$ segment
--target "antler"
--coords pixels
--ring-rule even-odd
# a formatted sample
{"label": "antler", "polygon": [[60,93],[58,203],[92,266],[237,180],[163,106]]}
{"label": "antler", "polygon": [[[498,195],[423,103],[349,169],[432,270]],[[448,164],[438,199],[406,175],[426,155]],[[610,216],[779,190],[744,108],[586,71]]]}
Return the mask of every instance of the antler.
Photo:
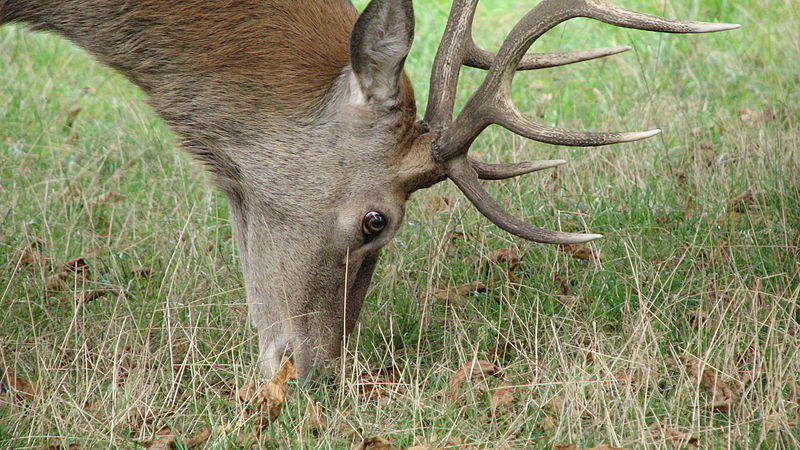
{"label": "antler", "polygon": [[[559,244],[587,242],[602,237],[595,234],[579,234],[550,231],[532,226],[505,212],[480,185],[479,179],[504,179],[561,165],[566,161],[544,161],[515,164],[488,164],[465,157],[471,144],[488,125],[497,124],[526,138],[550,144],[574,146],[598,146],[640,140],[661,133],[658,129],[641,132],[585,132],[547,126],[528,119],[515,107],[511,98],[511,87],[516,71],[559,66],[626,52],[630,47],[617,47],[557,54],[525,54],[530,46],[541,36],[556,25],[575,17],[587,17],[616,26],[669,33],[702,33],[736,29],[737,25],[672,20],[627,10],[604,0],[542,0],[512,30],[496,54],[478,48],[472,37],[472,25],[478,0],[454,0],[447,26],[434,62],[428,106],[424,120],[435,135],[432,152],[434,161],[443,165],[447,174],[478,209],[484,215],[501,228],[520,237],[537,242]],[[457,117],[452,117],[458,79],[462,65],[490,70],[488,75]]]}

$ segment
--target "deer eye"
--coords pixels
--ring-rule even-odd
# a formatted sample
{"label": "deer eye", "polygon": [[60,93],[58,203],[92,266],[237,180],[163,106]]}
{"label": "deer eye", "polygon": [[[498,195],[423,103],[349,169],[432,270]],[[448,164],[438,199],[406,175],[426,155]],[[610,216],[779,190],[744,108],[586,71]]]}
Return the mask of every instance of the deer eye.
{"label": "deer eye", "polygon": [[369,211],[364,217],[362,223],[362,231],[365,236],[370,237],[374,236],[383,231],[386,226],[387,222],[385,218],[380,212],[374,211]]}

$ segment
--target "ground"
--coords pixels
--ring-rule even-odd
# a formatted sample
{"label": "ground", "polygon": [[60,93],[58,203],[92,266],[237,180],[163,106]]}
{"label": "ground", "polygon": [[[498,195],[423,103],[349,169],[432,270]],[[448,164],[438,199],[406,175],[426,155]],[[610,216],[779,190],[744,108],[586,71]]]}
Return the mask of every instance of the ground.
{"label": "ground", "polygon": [[[0,29],[0,362],[11,388],[0,396],[0,447],[137,447],[161,436],[179,447],[378,447],[380,437],[394,446],[551,448],[588,447],[798,447],[800,443],[800,249],[800,12],[795,1],[624,0],[625,7],[666,16],[743,24],[742,29],[714,35],[667,35],[618,29],[581,18],[554,29],[537,44],[536,52],[628,44],[634,51],[602,60],[517,75],[514,96],[521,109],[542,122],[583,130],[665,130],[648,141],[595,149],[576,149],[533,144],[494,128],[483,135],[474,150],[486,160],[565,159],[570,163],[555,170],[489,186],[501,203],[538,226],[606,235],[588,247],[560,248],[523,242],[491,226],[448,182],[412,197],[405,227],[386,250],[345,360],[330,378],[309,386],[289,385],[283,409],[274,422],[261,425],[256,338],[247,322],[245,297],[224,199],[210,187],[204,170],[177,149],[174,138],[130,84],[63,40],[13,27]],[[448,1],[417,2],[417,39],[407,66],[423,110],[429,69],[447,13]],[[475,33],[480,44],[493,49],[533,0],[483,0]],[[483,76],[471,68],[462,77],[461,105]]]}

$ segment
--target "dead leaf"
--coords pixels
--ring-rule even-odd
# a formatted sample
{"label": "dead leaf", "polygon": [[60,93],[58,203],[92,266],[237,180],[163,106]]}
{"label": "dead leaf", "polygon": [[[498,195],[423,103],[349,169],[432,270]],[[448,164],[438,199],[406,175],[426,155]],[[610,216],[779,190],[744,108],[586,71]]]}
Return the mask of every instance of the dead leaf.
{"label": "dead leaf", "polygon": [[537,428],[542,431],[549,433],[553,432],[556,428],[556,423],[553,417],[547,416],[537,424]]}
{"label": "dead leaf", "polygon": [[592,248],[586,245],[580,244],[568,244],[564,245],[561,245],[560,248],[563,252],[573,257],[574,258],[589,262],[594,262],[599,260]]}
{"label": "dead leaf", "polygon": [[18,261],[19,266],[23,267],[29,272],[43,271],[47,267],[48,263],[47,259],[36,250],[34,249],[25,250]]}
{"label": "dead leaf", "polygon": [[554,444],[553,446],[553,450],[577,450],[577,448],[575,444]]}
{"label": "dead leaf", "polygon": [[499,264],[508,264],[510,270],[511,269],[515,268],[520,264],[521,258],[516,250],[509,248],[502,248],[490,252],[486,255],[489,260]]}
{"label": "dead leaf", "polygon": [[209,427],[204,427],[201,431],[190,437],[187,443],[187,448],[193,448],[199,446],[209,439],[211,435],[211,431]]}
{"label": "dead leaf", "polygon": [[[297,375],[297,371],[292,361],[285,358],[280,368],[273,377],[254,394],[255,388],[251,385],[247,385],[240,389],[238,393],[240,400],[247,402],[255,400],[255,409],[253,415],[257,417],[262,428],[267,426],[278,418],[285,404],[289,381],[296,379]],[[242,412],[247,416],[247,410]]]}
{"label": "dead leaf", "polygon": [[606,444],[602,444],[598,445],[584,450],[627,450],[624,448],[610,446]]}
{"label": "dead leaf", "polygon": [[155,274],[155,270],[151,267],[147,266],[142,266],[131,271],[132,275],[137,278],[144,279],[148,279],[152,278]]}
{"label": "dead leaf", "polygon": [[424,208],[433,213],[435,213],[449,210],[453,207],[453,203],[450,198],[437,195],[432,195]]}
{"label": "dead leaf", "polygon": [[756,198],[754,192],[752,188],[749,188],[729,201],[728,207],[731,211],[739,213],[746,213],[757,206],[756,202]]}
{"label": "dead leaf", "polygon": [[495,417],[499,413],[503,413],[509,410],[514,401],[514,392],[517,387],[508,380],[504,380],[498,387],[494,389],[489,399],[490,405],[490,415]]}
{"label": "dead leaf", "polygon": [[373,437],[365,440],[353,447],[352,450],[391,450],[392,448],[391,443],[387,440],[381,437]]}
{"label": "dead leaf", "polygon": [[116,192],[109,191],[104,194],[97,197],[93,200],[97,203],[116,204],[127,199],[127,196],[115,193]]}
{"label": "dead leaf", "polygon": [[489,377],[497,376],[500,372],[499,366],[484,360],[473,360],[463,366],[452,375],[448,385],[448,396],[451,401],[456,399],[461,388],[466,382],[475,379],[485,379]]}
{"label": "dead leaf", "polygon": [[304,427],[307,431],[318,432],[326,430],[328,427],[328,423],[321,405],[315,401],[309,401],[305,414]]}
{"label": "dead leaf", "polygon": [[46,288],[49,292],[63,289],[68,284],[79,284],[88,278],[90,272],[88,265],[84,259],[80,257],[76,257],[69,260],[60,266],[59,271],[55,274],[49,277],[46,282]]}
{"label": "dead leaf", "polygon": [[657,441],[662,439],[665,443],[673,448],[679,449],[690,448],[698,448],[698,443],[699,439],[697,435],[686,432],[682,432],[663,424],[654,424],[651,428],[651,438]]}
{"label": "dead leaf", "polygon": [[158,436],[153,440],[149,442],[144,444],[146,449],[155,450],[171,450],[172,446],[177,440],[177,436],[165,428],[158,432]]}
{"label": "dead leaf", "polygon": [[0,368],[0,394],[5,393],[13,394],[19,401],[32,401],[36,393],[33,386],[17,377],[9,370],[7,369]]}
{"label": "dead leaf", "polygon": [[695,358],[690,360],[686,364],[686,369],[689,376],[696,380],[699,379],[700,385],[711,391],[712,395],[712,402],[709,408],[717,411],[726,412],[738,399],[738,393],[727,383],[721,380],[715,371],[708,367],[699,360]]}
{"label": "dead leaf", "polygon": [[77,106],[72,109],[68,114],[65,122],[64,129],[66,131],[72,129],[76,118],[81,111],[83,109],[79,106]]}
{"label": "dead leaf", "polygon": [[77,301],[80,303],[85,304],[101,298],[107,295],[115,296],[119,296],[122,292],[121,288],[115,287],[101,287],[103,288],[98,288],[80,291],[76,296]]}
{"label": "dead leaf", "polygon": [[394,366],[390,366],[370,371],[366,371],[361,373],[357,382],[357,388],[361,396],[369,400],[377,400],[385,397],[389,397],[389,388],[398,384],[400,380],[401,374],[399,370]]}
{"label": "dead leaf", "polygon": [[485,292],[486,288],[484,284],[476,281],[475,282],[453,287],[448,289],[440,289],[436,288],[432,289],[425,294],[425,299],[432,297],[445,304],[451,306],[457,306],[461,307],[466,306],[469,300],[469,294],[472,292]]}

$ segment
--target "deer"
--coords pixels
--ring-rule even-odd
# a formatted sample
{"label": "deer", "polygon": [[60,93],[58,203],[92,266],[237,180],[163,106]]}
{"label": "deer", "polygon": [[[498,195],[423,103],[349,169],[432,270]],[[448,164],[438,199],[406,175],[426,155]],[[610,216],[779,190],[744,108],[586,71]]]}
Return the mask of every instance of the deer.
{"label": "deer", "polygon": [[[472,31],[478,0],[454,0],[434,62],[426,113],[418,119],[414,92],[404,67],[415,33],[413,0],[372,0],[360,15],[348,0],[185,0],[177,3],[154,0],[0,0],[0,24],[15,22],[68,39],[145,91],[151,106],[177,136],[180,146],[209,170],[213,184],[227,199],[253,328],[258,333],[259,369],[269,378],[288,357],[303,381],[341,357],[344,343],[355,326],[381,252],[404,222],[405,205],[412,193],[450,179],[478,211],[498,227],[525,240],[549,244],[586,243],[602,235],[551,231],[535,226],[505,211],[484,188],[480,180],[502,180],[556,167],[567,161],[555,160],[492,164],[470,157],[471,144],[492,123],[531,140],[560,146],[599,146],[636,141],[657,135],[660,129],[638,132],[585,132],[549,126],[526,117],[514,104],[510,91],[516,72],[561,66],[622,53],[631,47],[613,47],[558,53],[529,53],[530,47],[549,30],[570,18],[585,17],[619,27],[666,33],[705,33],[736,29],[739,25],[673,20],[629,10],[605,0],[540,0],[513,28],[495,53],[477,46]],[[457,115],[453,113],[459,78],[463,66],[486,70],[486,77]]]}

